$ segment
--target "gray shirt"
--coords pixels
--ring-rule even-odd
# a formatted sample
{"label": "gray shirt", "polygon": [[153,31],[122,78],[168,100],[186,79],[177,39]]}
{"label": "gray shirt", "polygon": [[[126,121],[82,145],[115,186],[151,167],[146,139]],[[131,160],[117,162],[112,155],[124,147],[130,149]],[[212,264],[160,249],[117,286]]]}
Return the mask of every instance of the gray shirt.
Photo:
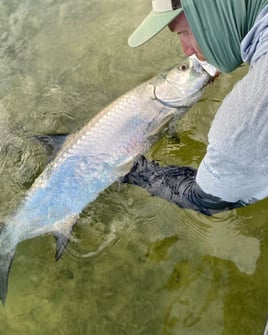
{"label": "gray shirt", "polygon": [[241,54],[244,61],[250,63],[249,71],[245,77],[235,85],[232,91],[224,100],[216,115],[209,133],[209,143],[206,154],[198,170],[189,167],[167,166],[161,166],[154,161],[148,161],[142,155],[122,181],[140,186],[148,190],[152,195],[161,197],[176,204],[181,207],[195,210],[207,215],[212,215],[218,212],[244,206],[268,196],[268,4],[257,18],[253,28],[248,33],[243,40],[241,46]]}
{"label": "gray shirt", "polygon": [[257,19],[252,29],[248,32],[241,45],[241,54],[244,61],[250,63],[249,71],[245,77],[235,85],[232,91],[224,100],[216,115],[209,132],[209,143],[206,154],[199,167],[196,179],[197,183],[203,191],[226,201],[232,202],[241,201],[248,203],[268,197],[268,6],[266,6]]}

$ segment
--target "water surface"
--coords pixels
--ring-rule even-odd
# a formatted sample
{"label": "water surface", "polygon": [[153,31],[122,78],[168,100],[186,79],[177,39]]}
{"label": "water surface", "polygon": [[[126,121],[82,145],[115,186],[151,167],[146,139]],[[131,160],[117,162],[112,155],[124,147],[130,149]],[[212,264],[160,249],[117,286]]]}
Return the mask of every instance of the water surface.
{"label": "water surface", "polygon": [[[19,244],[10,275],[9,290],[5,308],[0,307],[0,334],[56,334],[143,335],[261,335],[268,312],[268,273],[266,264],[268,255],[267,199],[249,207],[219,214],[209,218],[197,213],[179,208],[161,199],[152,197],[145,191],[134,186],[114,184],[83,212],[74,231],[73,238],[62,260],[54,263],[54,239],[50,236],[39,237]],[[33,139],[33,135],[70,133],[79,128],[106,105],[117,97],[159,72],[167,69],[184,59],[177,39],[167,30],[149,44],[137,49],[127,47],[127,38],[137,24],[150,9],[150,1],[56,0],[1,0],[0,5],[0,129],[1,140],[0,159],[0,214],[1,222],[15,208],[33,181],[45,167],[49,158],[43,146]],[[177,136],[166,134],[153,146],[147,156],[164,164],[190,165],[197,167],[205,153],[209,127],[223,98],[248,69],[244,67],[230,74],[223,75],[206,88],[203,97],[175,126]]]}

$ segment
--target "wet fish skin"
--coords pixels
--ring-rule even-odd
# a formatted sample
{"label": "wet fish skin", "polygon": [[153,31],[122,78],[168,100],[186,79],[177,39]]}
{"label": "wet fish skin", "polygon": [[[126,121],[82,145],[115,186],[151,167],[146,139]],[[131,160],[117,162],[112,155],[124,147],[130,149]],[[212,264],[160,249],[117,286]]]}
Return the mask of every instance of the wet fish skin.
{"label": "wet fish skin", "polygon": [[30,189],[16,212],[9,217],[0,234],[0,298],[3,304],[6,300],[8,285],[8,275],[15,252],[17,244],[24,240],[48,233],[54,234],[56,241],[56,259],[60,258],[69,240],[72,228],[84,207],[97,198],[98,194],[129,171],[131,162],[151,145],[151,138],[173,115],[182,113],[200,98],[202,89],[210,79],[209,75],[203,70],[197,61],[188,59],[185,63],[172,69],[168,73],[157,76],[120,97],[93,118],[88,124],[75,134],[69,137],[56,157],[36,180]]}

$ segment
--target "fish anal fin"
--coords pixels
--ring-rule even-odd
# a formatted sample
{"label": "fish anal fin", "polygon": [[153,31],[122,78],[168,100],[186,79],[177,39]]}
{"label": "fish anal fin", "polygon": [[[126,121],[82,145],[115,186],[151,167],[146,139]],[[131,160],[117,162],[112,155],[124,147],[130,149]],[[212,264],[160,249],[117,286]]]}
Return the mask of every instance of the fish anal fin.
{"label": "fish anal fin", "polygon": [[0,298],[2,302],[3,306],[4,305],[6,300],[8,289],[8,280],[9,272],[11,267],[15,252],[15,250],[11,250],[9,253],[1,254],[0,255]]}
{"label": "fish anal fin", "polygon": [[79,217],[80,216],[76,214],[71,216],[66,220],[64,221],[63,226],[53,233],[56,241],[56,249],[55,258],[57,262],[62,256],[67,246],[71,236],[72,230],[77,221]]}
{"label": "fish anal fin", "polygon": [[54,233],[54,235],[56,242],[56,249],[55,258],[57,262],[62,256],[67,246],[70,239],[70,235],[66,235],[62,233],[58,232],[56,233]]}

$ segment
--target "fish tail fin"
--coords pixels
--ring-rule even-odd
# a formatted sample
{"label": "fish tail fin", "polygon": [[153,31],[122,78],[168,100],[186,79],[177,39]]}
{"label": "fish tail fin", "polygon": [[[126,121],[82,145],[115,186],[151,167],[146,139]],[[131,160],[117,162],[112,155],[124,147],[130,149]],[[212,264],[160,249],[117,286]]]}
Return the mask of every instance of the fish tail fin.
{"label": "fish tail fin", "polygon": [[8,287],[8,278],[9,272],[11,267],[15,252],[15,248],[14,250],[12,250],[8,253],[4,254],[0,254],[0,298],[4,306],[6,298],[7,297]]}

